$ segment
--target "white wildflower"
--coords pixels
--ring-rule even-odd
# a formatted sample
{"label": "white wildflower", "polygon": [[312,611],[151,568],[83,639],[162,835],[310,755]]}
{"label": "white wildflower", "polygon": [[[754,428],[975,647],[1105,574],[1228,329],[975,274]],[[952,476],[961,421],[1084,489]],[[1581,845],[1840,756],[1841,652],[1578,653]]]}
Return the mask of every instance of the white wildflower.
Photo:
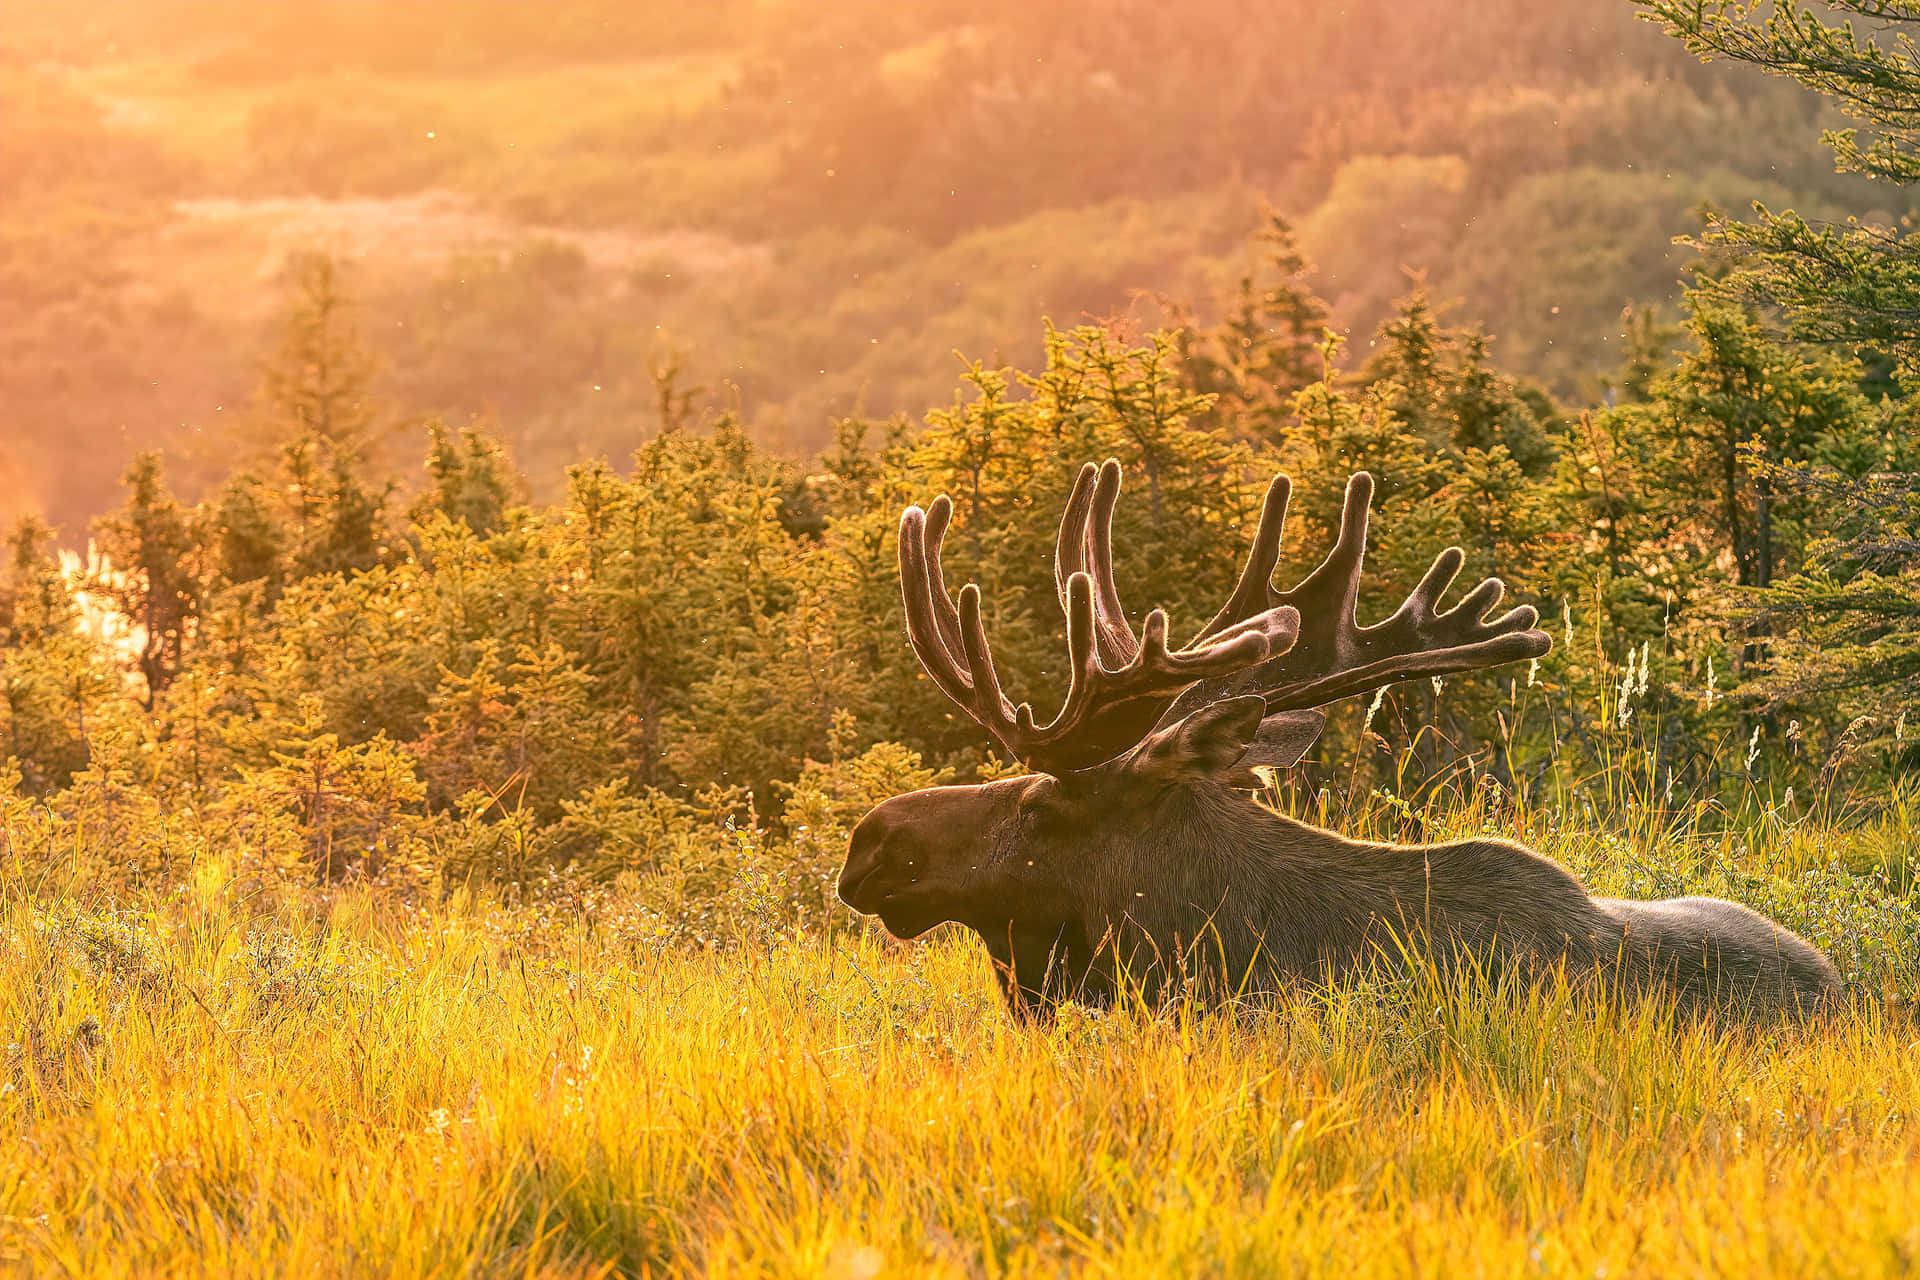
{"label": "white wildflower", "polygon": [[1759,753],[1759,743],[1762,731],[1762,726],[1756,724],[1750,736],[1745,757],[1745,768],[1750,774]]}
{"label": "white wildflower", "polygon": [[1626,663],[1616,695],[1616,718],[1619,725],[1624,727],[1632,715],[1630,700],[1634,697],[1639,686],[1636,671],[1636,662],[1639,656],[1629,647],[1626,658]]}
{"label": "white wildflower", "polygon": [[1706,692],[1706,706],[1710,709],[1713,705],[1715,700],[1716,678],[1712,656],[1710,654],[1707,661]]}
{"label": "white wildflower", "polygon": [[1571,649],[1574,642],[1574,629],[1570,606],[1570,600],[1563,598],[1563,620],[1567,647]]}
{"label": "white wildflower", "polygon": [[1382,704],[1386,690],[1384,686],[1377,691],[1369,705],[1363,718],[1362,733],[1363,740],[1371,728],[1372,724]]}
{"label": "white wildflower", "polygon": [[1535,685],[1540,665],[1539,658],[1534,658],[1530,660],[1526,684],[1526,687],[1531,688]]}

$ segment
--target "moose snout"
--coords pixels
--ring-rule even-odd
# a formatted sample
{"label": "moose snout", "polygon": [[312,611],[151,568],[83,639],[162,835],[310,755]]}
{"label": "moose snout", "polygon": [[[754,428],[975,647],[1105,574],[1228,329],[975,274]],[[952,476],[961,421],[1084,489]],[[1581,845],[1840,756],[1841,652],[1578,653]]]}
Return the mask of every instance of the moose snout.
{"label": "moose snout", "polygon": [[840,875],[837,886],[837,896],[846,905],[860,909],[854,897],[859,885],[876,869],[877,863],[872,857],[858,858],[851,853]]}
{"label": "moose snout", "polygon": [[871,812],[857,824],[849,839],[848,855],[837,884],[837,895],[843,903],[858,910],[871,911],[871,907],[864,907],[857,899],[858,889],[879,869],[881,848],[884,840],[885,819],[879,812]]}

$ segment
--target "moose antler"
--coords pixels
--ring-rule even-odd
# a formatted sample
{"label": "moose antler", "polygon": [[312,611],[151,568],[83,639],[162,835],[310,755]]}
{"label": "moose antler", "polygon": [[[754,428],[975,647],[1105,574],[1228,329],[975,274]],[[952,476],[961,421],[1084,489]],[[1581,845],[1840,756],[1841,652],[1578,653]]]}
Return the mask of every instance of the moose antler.
{"label": "moose antler", "polygon": [[1269,487],[1247,562],[1228,602],[1193,642],[1233,633],[1247,620],[1284,605],[1297,609],[1302,623],[1294,645],[1255,667],[1196,684],[1171,706],[1161,722],[1168,723],[1221,698],[1257,693],[1266,699],[1270,711],[1314,707],[1411,677],[1447,675],[1544,655],[1552,645],[1549,635],[1534,628],[1538,612],[1525,604],[1489,620],[1487,616],[1505,594],[1499,578],[1485,578],[1448,611],[1437,611],[1438,601],[1456,577],[1466,558],[1457,546],[1443,551],[1393,615],[1373,626],[1359,626],[1355,614],[1374,486],[1371,475],[1361,471],[1349,478],[1337,541],[1323,562],[1290,591],[1275,591],[1271,579],[1278,562],[1291,485],[1287,476],[1277,476]]}
{"label": "moose antler", "polygon": [[1446,675],[1543,655],[1552,643],[1529,605],[1487,618],[1505,591],[1499,579],[1487,578],[1444,613],[1437,603],[1465,562],[1462,550],[1448,547],[1392,616],[1373,626],[1359,626],[1355,614],[1373,491],[1372,477],[1363,471],[1349,479],[1337,542],[1321,564],[1289,592],[1272,588],[1292,485],[1283,474],[1270,484],[1247,562],[1229,600],[1187,647],[1169,652],[1165,611],[1153,609],[1138,637],[1127,620],[1113,578],[1111,521],[1122,483],[1118,462],[1083,465],[1067,503],[1056,542],[1055,587],[1067,619],[1070,677],[1064,705],[1052,722],[1038,726],[1031,704],[1012,705],[1001,690],[982,622],[979,587],[969,582],[954,603],[941,574],[940,554],[953,506],[943,494],[925,512],[910,506],[901,519],[900,560],[909,636],[918,658],[939,687],[1031,768],[1056,774],[1092,767],[1127,751],[1150,731],[1224,698],[1259,694],[1271,713],[1315,707],[1410,677]]}
{"label": "moose antler", "polygon": [[1168,650],[1166,612],[1153,609],[1138,638],[1126,620],[1112,579],[1111,518],[1120,487],[1120,466],[1111,460],[1102,467],[1083,466],[1067,505],[1057,542],[1056,580],[1067,623],[1070,672],[1065,702],[1053,721],[1039,726],[1030,703],[1014,706],[1002,691],[982,622],[979,587],[971,582],[961,589],[956,608],[940,569],[941,548],[952,517],[951,500],[941,494],[926,512],[912,506],[903,514],[900,533],[900,566],[910,641],[924,668],[939,687],[1029,767],[1056,775],[1101,764],[1137,744],[1188,687],[1249,671],[1289,647],[1302,622],[1296,609],[1284,603],[1235,618],[1180,650]]}

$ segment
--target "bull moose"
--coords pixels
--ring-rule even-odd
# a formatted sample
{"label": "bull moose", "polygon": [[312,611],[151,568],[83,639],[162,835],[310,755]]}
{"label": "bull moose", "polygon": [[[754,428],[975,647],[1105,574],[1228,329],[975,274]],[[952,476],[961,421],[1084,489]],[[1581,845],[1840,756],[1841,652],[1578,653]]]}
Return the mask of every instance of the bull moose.
{"label": "bull moose", "polygon": [[941,785],[885,800],[856,825],[838,888],[841,899],[903,939],[957,921],[984,939],[1011,1010],[1042,1014],[1063,998],[1102,1005],[1128,988],[1155,1002],[1182,990],[1208,999],[1327,983],[1418,952],[1446,970],[1468,961],[1496,974],[1595,973],[1636,990],[1665,989],[1684,1007],[1805,1013],[1836,1003],[1843,987],[1830,960],[1798,936],[1738,904],[1700,896],[1652,902],[1596,897],[1555,861],[1495,837],[1410,846],[1358,841],[1290,818],[1254,801],[1255,766],[1292,766],[1319,737],[1328,703],[1413,677],[1438,677],[1542,656],[1552,643],[1528,605],[1489,618],[1505,587],[1490,577],[1443,612],[1438,603],[1465,561],[1459,548],[1446,549],[1390,618],[1365,627],[1355,617],[1374,482],[1364,471],[1350,478],[1336,542],[1323,562],[1290,591],[1273,589],[1291,483],[1283,474],[1271,482],[1245,566],[1227,603],[1185,648],[1169,649],[1167,614],[1155,608],[1136,636],[1114,586],[1111,519],[1122,485],[1118,462],[1081,468],[1059,529],[1054,570],[1066,626],[1071,670],[1062,710],[1047,724],[1003,694],[988,643],[977,584],[949,596],[939,561],[953,506],[946,496],[903,513],[898,548],[909,641],[930,678],[1032,772],[976,785]]}

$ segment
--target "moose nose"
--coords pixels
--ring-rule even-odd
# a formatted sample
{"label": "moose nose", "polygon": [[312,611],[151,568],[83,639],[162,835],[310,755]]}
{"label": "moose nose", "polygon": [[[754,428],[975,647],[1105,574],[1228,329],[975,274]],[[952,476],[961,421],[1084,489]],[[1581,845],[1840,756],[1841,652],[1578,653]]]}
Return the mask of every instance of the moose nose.
{"label": "moose nose", "polygon": [[865,858],[854,857],[851,852],[837,883],[837,896],[845,905],[854,906],[853,895],[858,886],[874,869],[874,861],[871,857]]}
{"label": "moose nose", "polygon": [[883,841],[885,819],[879,813],[870,813],[857,824],[849,839],[849,852],[837,885],[837,895],[841,901],[858,909],[854,896],[860,884],[878,869],[880,849]]}

